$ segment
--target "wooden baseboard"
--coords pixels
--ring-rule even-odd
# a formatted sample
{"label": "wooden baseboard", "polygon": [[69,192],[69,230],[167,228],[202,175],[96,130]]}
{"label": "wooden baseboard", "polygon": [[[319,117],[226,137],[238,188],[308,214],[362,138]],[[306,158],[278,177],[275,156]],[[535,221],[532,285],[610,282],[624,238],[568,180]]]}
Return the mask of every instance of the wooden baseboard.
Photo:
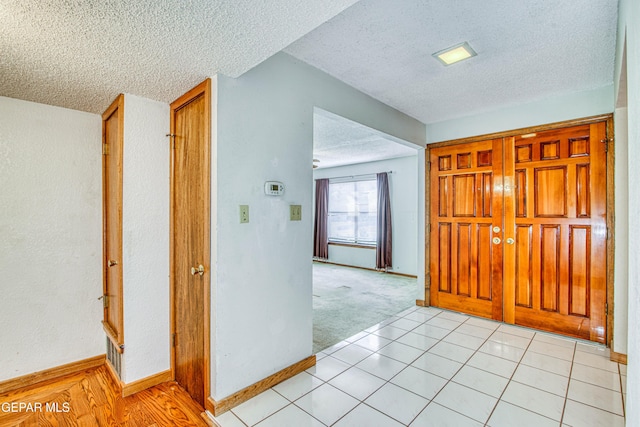
{"label": "wooden baseboard", "polygon": [[312,355],[286,368],[231,395],[218,401],[210,397],[205,401],[205,409],[209,410],[215,417],[246,401],[266,390],[292,377],[316,364],[316,356]]}
{"label": "wooden baseboard", "polygon": [[117,388],[116,393],[121,394],[123,398],[129,396],[162,383],[173,380],[173,376],[171,370],[164,371],[130,383],[123,383],[111,365],[106,360],[104,364],[106,366],[107,370],[111,376],[115,387]]}
{"label": "wooden baseboard", "polygon": [[14,390],[28,387],[36,384],[79,372],[104,365],[106,359],[106,355],[101,355],[44,370],[0,382],[0,395]]}
{"label": "wooden baseboard", "polygon": [[171,370],[167,370],[133,382],[125,384],[122,384],[122,397],[126,397],[134,394],[146,389],[168,381],[171,381],[173,378]]}
{"label": "wooden baseboard", "polygon": [[423,300],[418,299],[417,298],[416,303],[417,306],[426,307],[425,301]]}
{"label": "wooden baseboard", "polygon": [[610,360],[619,363],[626,365],[627,365],[627,356],[626,354],[618,353],[611,351],[610,352]]}
{"label": "wooden baseboard", "polygon": [[364,270],[384,273],[394,275],[406,277],[411,278],[417,278],[417,276],[408,274],[390,271],[381,271],[374,268],[365,267],[349,265],[345,264],[322,260],[314,260],[314,262],[339,266]]}
{"label": "wooden baseboard", "polygon": [[400,276],[417,279],[417,277],[416,275],[412,275],[408,274],[395,272],[389,271],[390,272],[385,272],[388,274]]}
{"label": "wooden baseboard", "polygon": [[206,424],[210,427],[222,427],[222,426],[208,415],[210,413],[207,411],[201,413],[201,416]]}
{"label": "wooden baseboard", "polygon": [[119,395],[122,391],[122,382],[115,370],[107,360],[106,359],[104,364],[106,368],[108,373],[110,374],[113,384],[116,388],[116,390],[115,390]]}

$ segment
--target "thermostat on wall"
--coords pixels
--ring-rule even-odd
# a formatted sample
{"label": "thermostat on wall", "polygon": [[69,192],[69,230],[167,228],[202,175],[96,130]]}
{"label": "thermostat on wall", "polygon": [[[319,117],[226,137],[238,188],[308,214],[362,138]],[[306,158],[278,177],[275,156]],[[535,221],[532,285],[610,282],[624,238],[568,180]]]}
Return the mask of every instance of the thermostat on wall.
{"label": "thermostat on wall", "polygon": [[284,186],[281,182],[273,181],[267,181],[264,188],[265,190],[265,194],[267,195],[271,195],[276,196],[283,195],[284,191]]}

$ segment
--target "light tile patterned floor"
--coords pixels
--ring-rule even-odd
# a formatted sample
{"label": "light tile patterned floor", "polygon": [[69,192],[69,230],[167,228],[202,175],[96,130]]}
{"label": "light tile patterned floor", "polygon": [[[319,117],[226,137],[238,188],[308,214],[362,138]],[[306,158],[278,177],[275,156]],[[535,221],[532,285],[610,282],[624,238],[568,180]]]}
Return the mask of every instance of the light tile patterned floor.
{"label": "light tile patterned floor", "polygon": [[433,308],[413,307],[397,315],[317,354],[317,365],[240,405],[215,419],[224,427],[269,426],[279,427],[332,426],[376,427],[409,426],[476,426],[507,427],[516,426],[609,427],[624,426],[624,400],[626,396],[626,366],[610,361],[608,349],[590,343]]}

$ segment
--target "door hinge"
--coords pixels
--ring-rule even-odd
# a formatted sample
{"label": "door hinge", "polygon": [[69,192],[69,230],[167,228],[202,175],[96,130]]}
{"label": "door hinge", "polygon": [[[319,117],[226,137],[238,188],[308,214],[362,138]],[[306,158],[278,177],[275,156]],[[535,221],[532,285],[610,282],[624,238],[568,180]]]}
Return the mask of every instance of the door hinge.
{"label": "door hinge", "polygon": [[176,345],[176,333],[173,333],[172,336],[172,347],[175,347]]}
{"label": "door hinge", "polygon": [[167,133],[166,136],[171,138],[171,148],[174,149],[175,149],[175,138],[176,134]]}
{"label": "door hinge", "polygon": [[608,307],[608,303],[605,303],[605,315],[608,315],[609,314]]}
{"label": "door hinge", "polygon": [[100,299],[102,299],[103,303],[103,308],[106,309],[109,307],[109,299],[108,295],[104,295],[99,298]]}
{"label": "door hinge", "polygon": [[109,146],[107,143],[103,143],[102,152],[103,155],[109,155],[110,151]]}
{"label": "door hinge", "polygon": [[604,143],[605,153],[609,152],[608,151],[609,143],[613,143],[613,138],[605,138],[600,141],[602,143]]}

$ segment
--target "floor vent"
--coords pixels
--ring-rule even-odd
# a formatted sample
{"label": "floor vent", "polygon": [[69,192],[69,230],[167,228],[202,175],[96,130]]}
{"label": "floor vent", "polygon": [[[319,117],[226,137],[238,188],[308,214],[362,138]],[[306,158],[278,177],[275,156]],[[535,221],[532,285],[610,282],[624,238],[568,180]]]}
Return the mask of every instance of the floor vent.
{"label": "floor vent", "polygon": [[122,355],[117,349],[109,338],[106,338],[106,356],[107,360],[119,378],[121,379],[121,361]]}

